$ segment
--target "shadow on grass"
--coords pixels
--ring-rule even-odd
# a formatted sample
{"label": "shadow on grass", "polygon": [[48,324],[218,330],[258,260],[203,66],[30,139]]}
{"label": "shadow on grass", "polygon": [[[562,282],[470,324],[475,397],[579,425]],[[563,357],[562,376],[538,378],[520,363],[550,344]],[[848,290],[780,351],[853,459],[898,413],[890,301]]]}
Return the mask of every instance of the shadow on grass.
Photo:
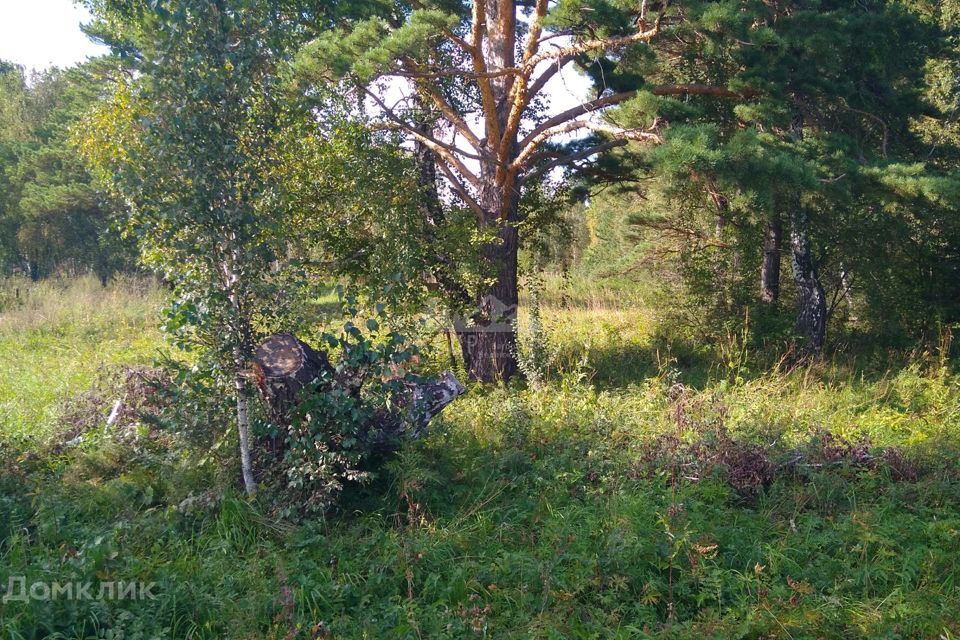
{"label": "shadow on grass", "polygon": [[[739,494],[721,470],[689,467],[687,458],[649,457],[653,436],[627,431],[575,394],[540,397],[495,389],[477,389],[474,401],[436,423],[431,436],[383,462],[377,480],[364,487],[349,486],[336,513],[282,526],[268,515],[273,506],[245,500],[230,489],[192,510],[180,509],[184,494],[202,495],[238,475],[231,468],[221,477],[163,465],[108,444],[55,464],[39,461],[0,482],[0,497],[12,501],[15,526],[0,545],[0,580],[21,574],[33,581],[135,579],[157,582],[156,601],[23,602],[3,609],[0,628],[30,637],[95,637],[103,630],[170,637],[431,637],[606,637],[610,629],[636,629],[635,637],[658,635],[681,638],[778,635],[786,628],[794,635],[933,637],[949,625],[960,597],[955,524],[960,516],[960,491],[955,477],[935,469],[909,481],[897,481],[886,469],[862,464],[832,464],[825,451],[777,474],[751,497]],[[948,442],[932,441],[906,454],[948,450]],[[864,622],[863,607],[877,613]],[[711,460],[710,448],[697,459]]]}
{"label": "shadow on grass", "polygon": [[[589,637],[619,625],[662,631],[671,627],[676,637],[693,637],[706,630],[722,638],[753,618],[752,632],[763,635],[781,633],[784,620],[792,633],[878,633],[897,628],[901,593],[920,594],[908,604],[925,613],[909,623],[909,634],[936,631],[953,615],[934,602],[959,603],[953,543],[943,546],[949,527],[930,527],[931,518],[952,521],[960,511],[960,494],[954,476],[932,469],[912,480],[896,479],[890,467],[857,458],[824,460],[834,449],[812,440],[801,448],[812,450],[809,462],[772,472],[769,482],[747,498],[732,487],[720,466],[694,479],[682,459],[656,458],[643,473],[634,465],[650,446],[616,442],[608,432],[589,424],[546,429],[520,406],[495,441],[450,428],[405,451],[379,482],[346,498],[344,512],[369,515],[345,516],[305,540],[317,568],[334,557],[337,569],[311,577],[315,590],[338,575],[365,576],[375,602],[407,601],[425,633],[441,633],[451,619],[440,612],[458,611],[454,629],[465,632],[480,619],[489,632],[549,631],[567,637]],[[840,598],[852,604],[822,617],[823,598]],[[858,610],[869,601],[879,613],[865,628]],[[889,552],[858,554],[848,550],[878,542]],[[316,615],[330,616],[319,601],[312,605]],[[906,557],[913,558],[910,571],[900,570]],[[378,619],[392,615],[378,605]],[[758,587],[769,595],[757,601]]]}
{"label": "shadow on grass", "polygon": [[557,363],[549,378],[556,382],[573,371],[582,371],[586,379],[598,390],[612,391],[642,384],[651,379],[658,378],[701,391],[724,380],[741,383],[758,380],[771,375],[780,376],[803,371],[811,380],[819,380],[826,384],[840,384],[858,388],[893,378],[904,372],[915,371],[922,375],[935,375],[941,370],[948,375],[956,375],[960,370],[960,360],[943,357],[932,348],[889,346],[876,345],[872,349],[853,352],[844,344],[836,345],[819,356],[807,356],[802,346],[790,341],[768,342],[762,345],[733,343],[725,344],[715,340],[696,342],[657,329],[647,341],[612,341],[586,345],[569,342],[563,343],[557,353]]}
{"label": "shadow on grass", "polygon": [[550,379],[557,381],[573,372],[580,374],[598,390],[612,390],[645,384],[649,379],[662,377],[701,390],[718,377],[718,373],[723,367],[718,358],[706,347],[694,347],[684,342],[655,334],[649,341],[614,341],[592,344],[564,343],[557,351],[555,365],[550,373]]}

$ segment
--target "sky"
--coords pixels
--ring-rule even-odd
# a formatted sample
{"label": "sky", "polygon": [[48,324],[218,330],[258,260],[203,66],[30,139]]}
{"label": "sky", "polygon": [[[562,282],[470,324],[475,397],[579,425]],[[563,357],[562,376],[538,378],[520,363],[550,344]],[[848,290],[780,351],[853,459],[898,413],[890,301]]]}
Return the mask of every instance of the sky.
{"label": "sky", "polygon": [[72,0],[0,0],[0,59],[23,65],[26,69],[42,70],[53,66],[66,67],[84,60],[88,57],[106,52],[106,48],[91,41],[80,29],[80,23],[88,21],[89,15],[83,7],[75,4]]}
{"label": "sky", "polygon": [[[66,67],[84,60],[90,56],[106,53],[107,48],[90,41],[80,29],[80,24],[89,20],[89,12],[72,0],[0,0],[0,59],[23,65],[27,69],[43,70],[52,66]],[[547,85],[546,92],[555,108],[564,108],[569,104],[574,104],[586,94],[587,82],[569,69],[565,69]]]}
{"label": "sky", "polygon": [[[81,31],[80,24],[89,20],[90,16],[86,9],[72,0],[0,0],[0,59],[23,65],[26,69],[40,71],[53,66],[64,68],[82,61],[91,56],[107,53],[107,48],[92,41]],[[545,87],[544,93],[551,105],[551,112],[561,111],[578,103],[586,97],[590,85],[584,78],[568,67],[556,75]],[[562,136],[567,140],[582,133]],[[471,123],[471,127],[479,130],[479,123]]]}

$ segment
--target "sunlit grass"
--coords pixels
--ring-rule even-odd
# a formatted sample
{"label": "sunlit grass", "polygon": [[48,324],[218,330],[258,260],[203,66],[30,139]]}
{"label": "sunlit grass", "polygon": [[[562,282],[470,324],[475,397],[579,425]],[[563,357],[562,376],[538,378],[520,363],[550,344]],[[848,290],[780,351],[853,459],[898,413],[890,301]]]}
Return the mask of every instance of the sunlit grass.
{"label": "sunlit grass", "polygon": [[[127,279],[102,287],[94,277],[73,280],[53,280],[36,283],[20,280],[0,283],[5,304],[0,310],[0,385],[0,438],[27,438],[41,440],[49,436],[55,424],[60,402],[73,394],[89,389],[97,372],[106,367],[150,362],[162,344],[158,323],[164,295],[150,280]],[[19,300],[14,293],[18,287],[20,291]]]}
{"label": "sunlit grass", "polygon": [[[7,637],[114,637],[267,638],[754,638],[957,637],[960,600],[960,488],[956,460],[960,453],[960,379],[945,358],[914,354],[903,367],[858,369],[850,358],[767,368],[732,335],[729,344],[683,340],[661,322],[661,310],[642,298],[572,289],[556,280],[544,296],[544,335],[555,355],[543,388],[475,386],[433,422],[430,435],[381,467],[372,485],[347,488],[340,511],[296,523],[278,520],[264,500],[239,497],[232,438],[201,467],[181,450],[149,449],[103,437],[52,460],[0,460],[0,588],[15,574],[44,581],[134,579],[157,582],[155,601],[37,602],[0,604],[0,635]],[[102,366],[149,362],[162,340],[155,323],[164,292],[128,282],[101,291],[96,281],[45,284],[30,304],[4,311],[0,327],[0,362],[18,364],[0,368],[0,434],[28,437],[20,451],[53,437],[62,399],[88,388]],[[761,447],[771,459],[774,477],[751,493],[736,491],[720,465],[650,454],[727,438],[733,449]],[[920,469],[916,477],[898,477],[886,466],[799,459],[822,432],[865,445],[873,456],[895,448]],[[430,367],[447,366],[446,347],[439,345]],[[208,498],[205,508],[185,509],[184,499]]]}

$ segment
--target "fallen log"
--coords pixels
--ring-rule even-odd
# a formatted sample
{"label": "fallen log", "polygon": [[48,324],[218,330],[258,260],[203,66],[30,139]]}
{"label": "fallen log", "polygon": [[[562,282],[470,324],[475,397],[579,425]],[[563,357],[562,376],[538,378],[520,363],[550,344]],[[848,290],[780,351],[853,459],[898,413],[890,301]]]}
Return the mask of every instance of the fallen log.
{"label": "fallen log", "polygon": [[445,371],[438,380],[418,384],[406,383],[400,396],[394,399],[394,405],[398,409],[393,412],[379,412],[373,422],[362,436],[375,450],[391,450],[397,448],[402,439],[418,439],[424,436],[430,421],[454,400],[465,392],[465,388],[450,371]]}

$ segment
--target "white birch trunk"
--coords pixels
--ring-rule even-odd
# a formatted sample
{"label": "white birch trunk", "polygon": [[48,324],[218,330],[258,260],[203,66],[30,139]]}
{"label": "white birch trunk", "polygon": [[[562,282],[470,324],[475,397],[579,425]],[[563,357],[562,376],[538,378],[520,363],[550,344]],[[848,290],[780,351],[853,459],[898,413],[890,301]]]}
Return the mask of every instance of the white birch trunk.
{"label": "white birch trunk", "polygon": [[236,345],[234,349],[235,385],[237,424],[240,448],[242,476],[246,493],[251,496],[257,488],[253,473],[250,449],[250,427],[248,399],[246,395],[246,382],[242,375],[246,362],[243,346],[249,343],[250,338],[245,319],[242,315],[241,305],[236,290],[239,277],[234,267],[237,261],[236,250],[226,252],[227,256],[221,265],[230,302],[236,315],[233,328],[235,332]]}
{"label": "white birch trunk", "polygon": [[[257,486],[253,474],[250,450],[250,431],[248,399],[245,393],[246,382],[238,372],[235,381],[237,423],[240,445],[242,475],[246,494],[251,495],[256,492]],[[238,360],[236,365],[239,372],[243,366],[243,362]]]}

